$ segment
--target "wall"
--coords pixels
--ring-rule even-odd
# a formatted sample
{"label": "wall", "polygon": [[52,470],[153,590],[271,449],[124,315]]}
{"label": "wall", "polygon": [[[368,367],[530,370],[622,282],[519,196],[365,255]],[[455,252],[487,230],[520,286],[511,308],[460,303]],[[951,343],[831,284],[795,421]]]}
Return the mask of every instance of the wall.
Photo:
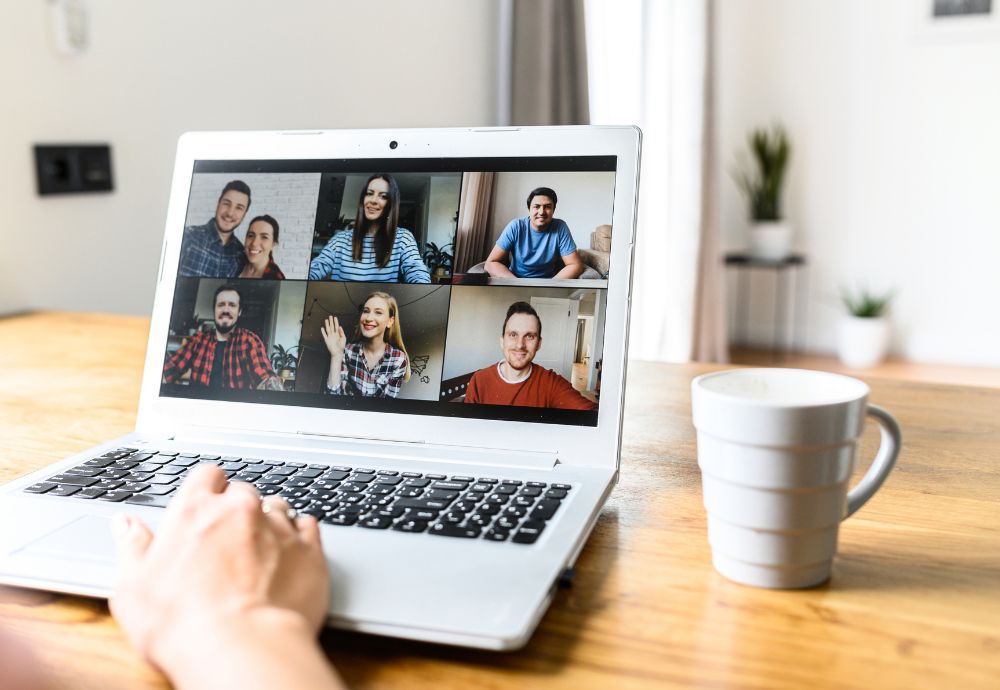
{"label": "wall", "polygon": [[[443,0],[432,3],[303,0],[279,4],[256,0],[179,1],[168,3],[118,3],[96,0],[89,1],[91,48],[82,58],[58,57],[50,48],[46,3],[7,3],[4,9],[5,40],[0,43],[0,83],[4,83],[4,126],[0,136],[0,186],[5,214],[5,250],[11,260],[0,274],[0,312],[17,308],[50,308],[148,313],[151,308],[176,140],[186,130],[490,125],[494,116],[495,29],[496,3]],[[34,194],[32,142],[93,142],[111,142],[116,189],[112,194],[42,199]],[[428,36],[436,35],[447,25],[457,47],[449,50],[428,50]],[[378,51],[372,51],[373,30],[377,30]]]}
{"label": "wall", "polygon": [[[428,242],[434,242],[440,249],[453,242],[456,226],[454,221],[459,205],[461,186],[461,175],[435,175],[430,178],[430,196],[428,206]],[[448,252],[454,254],[453,246]]]}
{"label": "wall", "polygon": [[[876,290],[893,290],[893,351],[915,361],[1000,366],[1000,325],[995,304],[1000,291],[1000,242],[996,163],[1000,156],[1000,88],[1000,33],[946,32],[917,18],[917,4],[908,0],[821,2],[790,0],[727,0],[716,4],[716,89],[719,185],[724,244],[731,248],[745,247],[745,204],[729,174],[751,128],[780,120],[786,125],[794,146],[785,206],[797,232],[798,247],[809,256],[808,335],[797,344],[809,350],[833,352],[841,288],[866,286]],[[771,287],[763,277],[754,284],[753,340],[764,343],[770,339]]]}
{"label": "wall", "polygon": [[540,173],[498,173],[496,180],[495,203],[492,221],[494,238],[499,237],[506,225],[514,218],[526,216],[528,212],[526,202],[528,193],[537,187],[545,186],[554,190],[558,196],[558,200],[555,217],[563,219],[568,225],[578,247],[586,248],[590,246],[590,234],[599,224],[610,224],[613,216],[614,186],[614,172],[544,172]]}

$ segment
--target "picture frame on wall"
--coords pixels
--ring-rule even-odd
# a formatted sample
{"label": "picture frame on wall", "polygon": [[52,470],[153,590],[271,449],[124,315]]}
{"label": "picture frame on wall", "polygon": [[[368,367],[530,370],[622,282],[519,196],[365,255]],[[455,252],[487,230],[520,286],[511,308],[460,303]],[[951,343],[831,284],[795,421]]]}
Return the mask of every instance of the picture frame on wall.
{"label": "picture frame on wall", "polygon": [[1000,0],[918,0],[914,3],[916,34],[919,39],[934,42],[963,42],[981,40],[1000,40]]}

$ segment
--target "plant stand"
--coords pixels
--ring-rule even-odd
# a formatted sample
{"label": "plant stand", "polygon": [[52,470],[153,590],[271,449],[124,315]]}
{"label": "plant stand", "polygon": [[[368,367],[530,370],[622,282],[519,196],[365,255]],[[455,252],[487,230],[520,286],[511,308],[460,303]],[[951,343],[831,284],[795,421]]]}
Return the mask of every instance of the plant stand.
{"label": "plant stand", "polygon": [[[775,272],[775,282],[771,352],[772,360],[776,361],[783,355],[791,351],[800,322],[804,325],[806,321],[806,301],[797,295],[800,290],[807,290],[807,275],[801,281],[798,276],[802,271],[790,269],[806,268],[807,262],[805,255],[793,254],[777,260],[762,259],[745,252],[735,252],[724,255],[724,266],[737,269],[738,292],[737,303],[737,328],[741,334],[739,342],[745,345],[749,342],[750,326],[751,282],[749,278],[752,269],[760,269]],[[787,301],[790,292],[791,301],[791,318],[788,318]],[[794,285],[789,289],[789,278],[794,278]]]}

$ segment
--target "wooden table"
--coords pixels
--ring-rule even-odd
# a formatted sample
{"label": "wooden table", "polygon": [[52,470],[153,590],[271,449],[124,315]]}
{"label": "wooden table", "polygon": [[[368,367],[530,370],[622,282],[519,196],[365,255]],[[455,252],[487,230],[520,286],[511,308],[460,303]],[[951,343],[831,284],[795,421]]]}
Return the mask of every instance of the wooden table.
{"label": "wooden table", "polygon": [[[999,688],[1000,676],[1000,390],[873,380],[873,400],[893,411],[904,429],[904,452],[882,492],[843,526],[832,581],[811,591],[766,591],[738,585],[719,576],[711,566],[689,408],[689,380],[712,366],[636,363],[631,366],[621,480],[581,557],[573,588],[560,591],[528,647],[517,653],[495,654],[330,631],[322,639],[331,659],[353,688],[788,688]],[[132,429],[148,321],[140,318],[47,313],[0,320],[0,482]],[[135,657],[101,602],[9,588],[0,592],[0,619],[33,641],[44,665],[62,688],[164,688],[162,676]],[[861,457],[871,457],[878,435],[870,428],[863,439]]]}

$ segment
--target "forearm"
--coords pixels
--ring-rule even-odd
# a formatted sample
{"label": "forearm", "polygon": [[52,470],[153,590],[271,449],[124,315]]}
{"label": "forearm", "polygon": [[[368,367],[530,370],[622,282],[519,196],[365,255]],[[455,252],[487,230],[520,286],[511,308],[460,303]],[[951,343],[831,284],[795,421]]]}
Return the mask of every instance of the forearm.
{"label": "forearm", "polygon": [[567,264],[553,277],[560,279],[574,279],[579,277],[585,270],[584,266],[581,262],[580,264]]}
{"label": "forearm", "polygon": [[509,269],[507,266],[502,263],[495,261],[489,261],[484,264],[484,269],[490,276],[497,277],[507,277],[512,278],[516,277]]}
{"label": "forearm", "polygon": [[342,379],[343,357],[342,353],[335,355],[331,355],[331,362],[326,384],[331,390],[338,390],[341,386]]}
{"label": "forearm", "polygon": [[222,628],[224,633],[182,640],[176,649],[163,650],[162,658],[153,659],[179,690],[273,690],[277,688],[308,688],[312,690],[337,690],[346,688],[319,647],[316,637],[301,617],[293,613],[277,609],[258,609]]}

